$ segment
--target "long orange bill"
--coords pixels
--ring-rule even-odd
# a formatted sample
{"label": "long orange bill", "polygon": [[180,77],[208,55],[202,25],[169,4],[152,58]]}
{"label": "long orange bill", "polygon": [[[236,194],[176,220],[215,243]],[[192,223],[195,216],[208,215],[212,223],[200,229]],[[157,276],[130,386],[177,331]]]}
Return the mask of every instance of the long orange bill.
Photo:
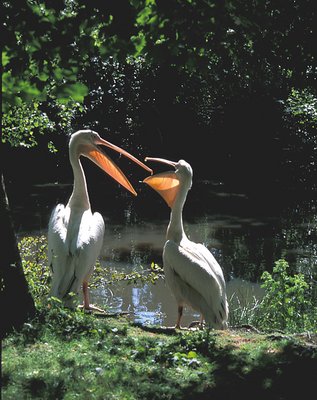
{"label": "long orange bill", "polygon": [[[96,146],[97,147],[90,148],[87,153],[88,158],[101,168],[105,172],[118,182],[120,184],[136,196],[137,194],[135,190],[132,185],[128,179],[118,166],[113,162],[109,156]],[[115,145],[101,138],[98,144],[106,146],[116,151],[130,159],[148,171],[152,174],[153,173],[152,169],[147,166],[132,155],[126,151]]]}
{"label": "long orange bill", "polygon": [[[179,189],[180,182],[175,172],[173,171],[169,171],[167,172],[163,172],[146,178],[142,181],[147,184],[151,187],[161,195],[163,199],[164,199],[168,206],[172,208],[178,193]],[[160,158],[147,157],[144,161],[155,161],[170,165],[174,167],[176,166],[176,163],[171,161]]]}
{"label": "long orange bill", "polygon": [[150,157],[146,157],[145,160],[146,162],[149,161],[157,162],[162,163],[173,166],[174,167],[175,167],[177,163],[172,161],[167,160],[162,158]]}
{"label": "long orange bill", "polygon": [[106,146],[116,151],[125,156],[143,168],[152,174],[153,174],[153,170],[146,165],[135,157],[129,153],[125,150],[105,140],[101,138],[100,137],[100,141],[98,144]]}
{"label": "long orange bill", "polygon": [[101,149],[96,148],[89,151],[87,155],[89,159],[97,165],[105,172],[118,182],[120,184],[136,196],[137,194],[131,183],[118,166],[112,161],[110,157],[100,150]]}

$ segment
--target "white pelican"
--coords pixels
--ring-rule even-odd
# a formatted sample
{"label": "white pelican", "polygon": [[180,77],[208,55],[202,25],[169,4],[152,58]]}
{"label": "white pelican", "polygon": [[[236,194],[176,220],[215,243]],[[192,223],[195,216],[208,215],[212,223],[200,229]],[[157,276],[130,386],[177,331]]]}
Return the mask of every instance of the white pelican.
{"label": "white pelican", "polygon": [[48,260],[52,274],[52,282],[50,295],[59,298],[69,307],[74,307],[77,296],[73,299],[68,293],[78,295],[81,284],[83,289],[84,309],[103,311],[96,307],[89,304],[88,281],[101,250],[103,242],[105,227],[104,221],[100,213],[91,211],[85,176],[79,156],[84,156],[88,158],[133,194],[136,195],[134,188],[123,173],[109,157],[100,149],[98,145],[106,146],[124,155],[152,173],[151,169],[126,151],[103,139],[96,132],[89,130],[81,130],[72,134],[69,144],[69,158],[73,171],[74,178],[73,191],[66,205],[58,204],[52,212],[49,223],[48,232]]}
{"label": "white pelican", "polygon": [[166,240],[163,251],[163,264],[166,282],[176,299],[178,307],[178,316],[175,328],[180,328],[180,324],[184,305],[188,305],[201,314],[201,324],[205,318],[206,326],[218,329],[227,329],[228,309],[225,282],[222,269],[212,254],[203,244],[195,243],[189,240],[184,232],[182,214],[183,208],[188,192],[192,185],[193,172],[190,164],[183,160],[174,162],[159,158],[147,157],[144,161],[155,161],[167,164],[175,168],[175,170],[161,173],[145,178],[144,182],[158,192],[163,198],[171,209],[170,221],[167,229]]}

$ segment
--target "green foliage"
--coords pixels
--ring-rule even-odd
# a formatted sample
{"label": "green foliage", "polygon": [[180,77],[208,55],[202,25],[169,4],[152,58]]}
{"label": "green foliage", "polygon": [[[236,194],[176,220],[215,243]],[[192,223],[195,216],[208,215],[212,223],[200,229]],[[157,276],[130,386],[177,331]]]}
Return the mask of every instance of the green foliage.
{"label": "green foliage", "polygon": [[314,166],[314,161],[315,153],[313,149],[316,143],[317,137],[316,131],[317,125],[317,93],[314,91],[307,88],[305,89],[299,90],[292,88],[288,97],[284,103],[285,109],[285,113],[284,118],[286,125],[291,132],[289,144],[288,144],[290,151],[301,150],[301,157],[305,157],[307,165]]}
{"label": "green foliage", "polygon": [[27,104],[23,103],[17,107],[12,107],[8,112],[3,115],[2,124],[3,133],[2,136],[2,142],[6,143],[7,141],[11,146],[18,147],[25,147],[29,148],[37,145],[37,134],[43,134],[53,131],[54,125],[47,115],[39,109],[39,104],[35,102]]}
{"label": "green foliage", "polygon": [[[72,57],[71,42],[75,39],[71,33],[66,40],[64,29],[76,14],[74,10],[70,10],[69,2],[65,2],[63,13],[59,4],[49,6],[43,2],[35,2],[31,0],[26,0],[19,3],[19,13],[15,10],[16,5],[8,2],[4,3],[6,20],[4,26],[8,39],[4,48],[5,58],[3,77],[3,105],[5,113],[13,106],[19,106],[23,103],[35,100],[39,102],[47,100],[49,93],[64,102],[66,94],[70,102],[83,100],[85,92],[82,84],[80,89],[76,86],[77,73],[73,73],[76,62]],[[63,75],[58,73],[62,67],[66,54],[61,53],[67,51],[65,47],[61,52],[62,44],[69,49]],[[63,85],[66,81],[70,85],[67,90]]]}
{"label": "green foliage", "polygon": [[58,89],[53,90],[52,92],[53,96],[55,94],[57,101],[58,102],[62,104],[69,104],[71,98],[71,103],[76,102],[83,102],[83,101],[85,97],[88,93],[88,89],[83,83],[77,82],[75,83],[69,83],[61,85],[59,85]]}
{"label": "green foliage", "polygon": [[[37,146],[41,138],[45,135],[50,138],[56,133],[65,132],[69,132],[75,115],[83,110],[82,105],[78,102],[70,102],[63,104],[52,101],[50,104],[33,101],[32,102],[22,103],[18,106],[14,106],[9,109],[3,114],[2,123],[2,142],[10,144],[13,147],[22,147],[29,148]],[[46,140],[47,150],[52,153],[58,151],[53,140]]]}
{"label": "green foliage", "polygon": [[85,315],[84,311],[78,308],[73,310],[64,307],[59,299],[51,297],[46,301],[42,302],[38,309],[37,321],[35,321],[35,327],[37,322],[45,325],[45,329],[53,329],[55,335],[59,335],[64,340],[73,340],[76,336],[91,335],[96,336],[98,327],[95,319],[89,315]]}
{"label": "green foliage", "polygon": [[127,285],[132,284],[136,285],[148,283],[155,284],[159,278],[162,278],[163,274],[163,268],[156,264],[152,262],[149,268],[145,268],[141,265],[136,269],[130,272],[124,272],[106,268],[102,266],[98,259],[95,266],[94,272],[90,279],[89,286],[96,288],[100,287],[103,285],[114,285],[120,282],[125,282]]}
{"label": "green foliage", "polygon": [[[127,2],[119,8],[114,5],[102,4],[83,3],[76,1],[55,2],[23,0],[18,5],[13,2],[4,2],[5,16],[4,30],[7,38],[3,54],[3,106],[6,113],[13,106],[34,100],[45,101],[50,97],[60,103],[65,104],[75,101],[82,102],[87,93],[87,88],[80,80],[80,72],[86,67],[90,57],[99,54],[103,56],[120,53],[120,49],[128,46],[128,39],[126,42],[110,25],[114,19],[112,15],[118,16],[115,21],[120,29],[120,19],[124,14],[122,7],[129,11],[130,7]],[[131,21],[129,28],[134,28]]]}
{"label": "green foliage", "polygon": [[300,274],[289,275],[288,272],[289,265],[285,260],[281,259],[276,262],[272,274],[266,271],[262,275],[263,284],[262,287],[267,291],[259,307],[259,326],[264,329],[274,330],[278,329],[290,332],[299,332],[307,330],[312,330],[316,331],[317,321],[317,307],[313,305],[311,298],[311,288],[305,280],[304,275]]}
{"label": "green foliage", "polygon": [[315,74],[313,66],[315,61],[313,26],[315,7],[314,0],[294,1],[292,5],[270,1],[248,3],[237,0],[222,2],[210,0],[204,2],[175,0],[157,2],[153,0],[145,1],[133,0],[126,2],[81,2],[76,0],[61,2],[24,0],[18,4],[14,2],[4,2],[4,30],[7,38],[3,54],[4,110],[13,105],[20,105],[22,101],[45,101],[48,91],[59,101],[66,102],[70,99],[82,102],[88,90],[80,79],[81,72],[88,67],[93,57],[112,58],[125,62],[128,57],[142,57],[156,65],[171,65],[180,70],[186,69],[192,73],[213,76],[213,83],[230,77],[230,86],[240,88],[262,84],[269,87],[272,83],[280,87],[280,81],[313,81]]}
{"label": "green foliage", "polygon": [[31,293],[36,305],[39,306],[47,296],[49,292],[50,278],[50,274],[47,261],[47,241],[45,236],[40,236],[36,237],[24,237],[19,241],[18,246],[21,256],[24,273]]}
{"label": "green foliage", "polygon": [[25,342],[34,343],[42,336],[50,335],[50,332],[54,332],[54,336],[63,341],[68,341],[85,336],[96,336],[98,333],[98,321],[92,316],[86,313],[81,309],[69,309],[63,306],[62,302],[56,298],[52,297],[37,302],[37,312],[35,318],[24,324],[22,329],[14,335],[14,342],[18,344],[25,344]]}
{"label": "green foliage", "polygon": [[[18,244],[18,246],[21,256],[24,273],[29,286],[30,291],[37,307],[40,307],[43,302],[45,303],[50,290],[51,274],[48,266],[47,253],[47,239],[45,235],[33,236],[22,237]],[[89,283],[90,287],[99,287],[102,285],[111,285],[122,281],[128,284],[150,283],[155,284],[159,277],[162,277],[163,269],[153,262],[148,269],[144,269],[142,266],[137,270],[132,271],[128,273],[111,270],[102,267],[98,260]],[[57,299],[54,301],[58,303]]]}
{"label": "green foliage", "polygon": [[[38,134],[61,130],[56,118],[58,106],[72,110],[74,103],[80,103],[84,112],[76,121],[70,117],[63,132],[81,127],[106,128],[126,141],[128,136],[145,146],[155,143],[156,150],[166,147],[164,142],[177,143],[180,135],[190,137],[184,129],[189,127],[188,121],[203,126],[197,132],[197,141],[205,140],[205,135],[212,135],[217,142],[219,160],[235,159],[233,152],[220,135],[217,137],[217,119],[222,118],[223,107],[235,100],[252,96],[259,98],[263,95],[284,101],[284,108],[288,107],[285,100],[292,88],[311,87],[316,78],[313,32],[314,28],[314,0],[292,2],[292,6],[268,0],[250,3],[237,0],[222,2],[211,0],[202,2],[174,0],[167,1],[87,2],[73,1],[22,0],[22,2],[4,2],[4,34],[6,38],[3,54],[3,103],[6,140],[25,146],[36,144]],[[213,159],[221,175],[226,169],[233,170],[227,162],[219,163]],[[274,138],[274,144],[279,142],[278,133],[269,129],[263,135]],[[25,104],[39,103],[38,113],[31,109],[28,116]],[[314,170],[314,151],[310,151],[308,165]],[[248,143],[237,140],[243,149],[250,148]],[[310,148],[316,137],[310,129]],[[49,150],[54,151],[54,140],[49,140]],[[295,150],[300,148],[298,140],[292,145]],[[250,125],[252,118],[245,118],[244,124]],[[191,146],[184,141],[184,153]],[[183,104],[182,108],[172,109],[175,104]],[[179,119],[179,124],[174,128],[172,121]],[[238,147],[232,144],[233,149],[240,155]],[[279,143],[290,142],[286,138]],[[305,40],[297,39],[304,34]],[[301,154],[302,161],[308,159]],[[243,139],[243,134],[235,136]]]}
{"label": "green foliage", "polygon": [[289,171],[288,175],[290,180],[296,182],[301,182],[306,189],[316,188],[316,181],[314,178],[317,172],[317,166],[315,161],[316,155],[317,129],[317,95],[316,91],[308,88],[299,90],[292,88],[288,97],[284,103],[285,111],[283,118],[284,119],[285,127],[288,131],[287,145],[285,149],[287,153],[286,159]]}
{"label": "green foliage", "polygon": [[141,266],[139,271],[133,271],[130,273],[123,272],[111,271],[110,278],[107,282],[108,284],[112,284],[117,282],[124,281],[128,284],[148,283],[155,284],[159,278],[162,278],[163,274],[163,268],[158,265],[152,262],[149,269],[145,269]]}
{"label": "green foliage", "polygon": [[303,125],[306,124],[313,124],[312,128],[316,128],[317,122],[317,97],[313,95],[313,93],[307,89],[299,90],[293,88],[287,100],[287,104],[289,112],[298,119],[299,124]]}

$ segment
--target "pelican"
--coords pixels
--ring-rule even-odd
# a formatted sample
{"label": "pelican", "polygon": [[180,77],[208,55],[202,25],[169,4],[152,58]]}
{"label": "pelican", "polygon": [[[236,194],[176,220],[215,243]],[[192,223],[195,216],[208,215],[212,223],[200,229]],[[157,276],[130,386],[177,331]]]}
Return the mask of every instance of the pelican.
{"label": "pelican", "polygon": [[224,277],[222,269],[210,251],[203,244],[191,242],[184,232],[182,212],[188,192],[192,185],[193,172],[190,164],[183,160],[175,162],[159,158],[147,157],[144,161],[160,162],[172,166],[175,170],[156,174],[145,178],[144,182],[160,194],[171,209],[170,219],[167,231],[166,240],[163,251],[163,265],[166,282],[176,299],[178,310],[178,314],[175,328],[180,329],[184,305],[188,305],[201,314],[201,326],[205,320],[207,327],[218,329],[227,329],[228,307]]}
{"label": "pelican", "polygon": [[[151,169],[126,151],[115,145],[101,138],[98,133],[91,130],[81,130],[72,134],[69,143],[69,158],[73,171],[74,181],[72,193],[66,205],[58,204],[53,210],[50,217],[48,229],[48,260],[52,275],[52,280],[50,296],[60,299],[66,306],[74,308],[81,285],[83,292],[83,308],[86,310],[103,311],[90,304],[88,286],[88,282],[94,268],[95,263],[100,253],[103,243],[105,228],[104,220],[100,213],[92,212],[89,199],[85,175],[80,160],[80,156],[84,156],[92,161],[134,195],[138,195],[129,181],[123,173],[116,165],[98,146],[105,146],[122,154],[152,173]],[[75,299],[68,294],[75,293]]]}

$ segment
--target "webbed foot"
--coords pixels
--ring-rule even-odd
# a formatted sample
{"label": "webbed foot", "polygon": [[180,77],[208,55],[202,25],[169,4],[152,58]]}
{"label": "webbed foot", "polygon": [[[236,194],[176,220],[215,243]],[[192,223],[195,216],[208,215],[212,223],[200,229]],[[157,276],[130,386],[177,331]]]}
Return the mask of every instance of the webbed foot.
{"label": "webbed foot", "polygon": [[89,313],[90,312],[97,312],[105,314],[106,313],[105,310],[102,309],[94,305],[90,304],[88,306],[80,305],[78,307],[84,310],[84,311]]}

